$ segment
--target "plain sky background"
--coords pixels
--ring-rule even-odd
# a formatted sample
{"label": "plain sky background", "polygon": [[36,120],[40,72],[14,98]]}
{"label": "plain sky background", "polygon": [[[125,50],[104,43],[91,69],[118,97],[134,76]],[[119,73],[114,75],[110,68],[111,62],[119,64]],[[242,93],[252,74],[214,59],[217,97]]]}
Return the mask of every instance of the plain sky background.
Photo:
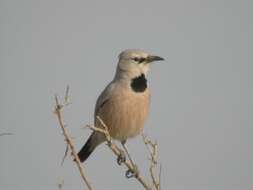
{"label": "plain sky background", "polygon": [[[253,23],[253,0],[152,0],[112,0],[102,1],[74,0],[70,1],[56,0],[0,0],[0,7],[0,133],[11,132],[16,135],[0,137],[0,190],[55,190],[59,181],[64,180],[64,190],[79,190],[84,188],[75,165],[68,156],[63,167],[60,166],[65,147],[59,127],[53,112],[54,94],[64,95],[65,87],[69,84],[72,104],[64,110],[64,119],[74,139],[78,150],[85,142],[90,132],[80,127],[92,122],[94,105],[98,95],[112,78],[116,67],[118,54],[123,50],[129,48],[139,48],[164,57],[166,61],[152,65],[149,82],[152,93],[151,113],[145,127],[146,134],[159,142],[159,158],[163,165],[162,180],[162,190],[253,190],[253,75]],[[141,189],[142,187],[133,179],[128,180],[124,178],[125,169],[117,166],[114,157],[106,146],[102,145],[96,150],[85,164],[88,176],[95,189],[118,190]],[[142,173],[147,173],[147,153],[140,138],[129,140],[128,146]]]}

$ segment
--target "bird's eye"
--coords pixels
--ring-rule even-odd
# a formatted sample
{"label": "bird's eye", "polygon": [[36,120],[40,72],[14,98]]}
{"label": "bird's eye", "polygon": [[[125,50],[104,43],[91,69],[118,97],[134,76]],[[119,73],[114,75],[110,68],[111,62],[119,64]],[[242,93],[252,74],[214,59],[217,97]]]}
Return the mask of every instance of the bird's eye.
{"label": "bird's eye", "polygon": [[139,62],[139,58],[138,57],[134,57],[133,59],[134,61]]}
{"label": "bird's eye", "polygon": [[139,57],[141,58],[137,57],[134,57],[133,60],[139,64],[145,61],[146,59],[147,58]]}
{"label": "bird's eye", "polygon": [[145,58],[140,58],[139,61],[139,63],[141,63],[145,61]]}

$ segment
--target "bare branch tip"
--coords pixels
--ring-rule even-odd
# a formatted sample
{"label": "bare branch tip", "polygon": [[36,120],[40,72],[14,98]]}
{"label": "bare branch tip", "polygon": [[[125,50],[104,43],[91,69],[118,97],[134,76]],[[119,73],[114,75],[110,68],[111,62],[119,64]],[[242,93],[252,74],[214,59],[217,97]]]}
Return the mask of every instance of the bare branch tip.
{"label": "bare branch tip", "polygon": [[0,136],[10,135],[14,135],[14,133],[7,132],[5,133],[0,133]]}
{"label": "bare branch tip", "polygon": [[69,100],[69,89],[70,89],[69,85],[67,85],[64,99],[65,100],[65,104],[68,104]]}

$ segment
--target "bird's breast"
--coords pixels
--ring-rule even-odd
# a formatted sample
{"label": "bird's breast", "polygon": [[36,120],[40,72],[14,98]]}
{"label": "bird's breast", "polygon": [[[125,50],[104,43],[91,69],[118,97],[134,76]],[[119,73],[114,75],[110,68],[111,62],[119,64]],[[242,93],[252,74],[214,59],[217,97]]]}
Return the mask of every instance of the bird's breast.
{"label": "bird's breast", "polygon": [[143,92],[136,93],[129,88],[122,86],[115,89],[110,98],[103,106],[99,111],[98,114],[102,119],[108,127],[111,136],[116,139],[121,140],[125,140],[128,138],[133,137],[137,135],[142,131],[149,109],[149,104],[150,96],[148,88]]}

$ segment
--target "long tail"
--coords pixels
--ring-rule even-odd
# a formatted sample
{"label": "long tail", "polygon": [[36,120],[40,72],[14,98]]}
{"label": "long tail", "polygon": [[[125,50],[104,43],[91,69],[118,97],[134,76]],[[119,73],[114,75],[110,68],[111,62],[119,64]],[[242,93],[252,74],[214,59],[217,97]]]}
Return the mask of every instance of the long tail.
{"label": "long tail", "polygon": [[85,144],[80,151],[79,150],[78,156],[81,162],[84,162],[90,155],[95,149],[96,147],[104,141],[104,137],[99,133],[93,132],[90,136],[89,138]]}

